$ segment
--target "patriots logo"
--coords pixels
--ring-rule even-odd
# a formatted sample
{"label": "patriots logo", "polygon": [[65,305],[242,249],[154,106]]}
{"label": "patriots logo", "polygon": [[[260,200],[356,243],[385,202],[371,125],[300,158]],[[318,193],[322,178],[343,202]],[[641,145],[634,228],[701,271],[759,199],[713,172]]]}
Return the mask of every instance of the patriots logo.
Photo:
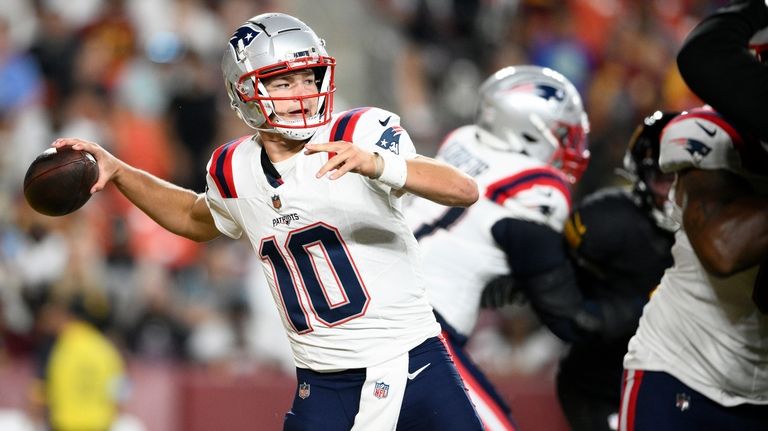
{"label": "patriots logo", "polygon": [[244,25],[237,29],[229,40],[230,47],[232,47],[238,62],[245,60],[245,50],[261,32],[251,25]]}
{"label": "patriots logo", "polygon": [[687,138],[678,138],[671,141],[675,143],[684,147],[685,150],[691,154],[694,158],[699,159],[706,157],[710,153],[712,149],[711,147],[698,140]]}
{"label": "patriots logo", "polygon": [[546,100],[551,100],[553,99],[559,102],[563,101],[565,98],[565,94],[563,90],[552,86],[551,85],[527,83],[510,88],[508,91],[513,92],[517,92],[530,93]]}
{"label": "patriots logo", "polygon": [[386,129],[376,143],[376,145],[384,149],[392,152],[399,155],[399,142],[403,129],[399,126],[393,126]]}

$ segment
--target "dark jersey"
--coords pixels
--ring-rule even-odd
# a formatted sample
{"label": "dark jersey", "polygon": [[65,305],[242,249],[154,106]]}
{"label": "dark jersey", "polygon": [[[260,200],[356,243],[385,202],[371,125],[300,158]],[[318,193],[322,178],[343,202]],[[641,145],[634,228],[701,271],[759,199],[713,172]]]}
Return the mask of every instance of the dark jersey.
{"label": "dark jersey", "polygon": [[662,277],[664,270],[673,264],[670,249],[675,235],[658,227],[648,213],[634,198],[631,192],[622,188],[611,188],[598,191],[586,197],[573,212],[566,223],[565,235],[571,250],[579,287],[586,302],[598,308],[605,321],[604,330],[597,337],[586,337],[575,341],[566,357],[561,362],[560,377],[588,392],[614,396],[618,404],[623,359],[629,339],[635,332],[644,305]]}
{"label": "dark jersey", "polygon": [[768,66],[759,62],[748,48],[750,38],[759,30],[768,26],[768,8],[763,0],[743,0],[721,9],[701,22],[687,37],[677,57],[678,66],[682,77],[693,92],[740,129],[747,130],[755,134],[764,141],[768,141],[768,102]]}

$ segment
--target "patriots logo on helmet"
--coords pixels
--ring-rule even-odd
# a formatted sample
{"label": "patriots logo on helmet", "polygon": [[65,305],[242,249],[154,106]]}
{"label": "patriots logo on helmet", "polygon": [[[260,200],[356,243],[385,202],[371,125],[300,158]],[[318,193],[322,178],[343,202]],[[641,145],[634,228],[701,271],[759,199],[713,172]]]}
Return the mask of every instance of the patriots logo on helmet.
{"label": "patriots logo on helmet", "polygon": [[564,100],[565,96],[565,92],[561,89],[550,85],[530,83],[526,83],[521,85],[515,86],[509,89],[510,92],[519,92],[530,93],[546,100],[550,100],[553,99],[560,102]]}
{"label": "patriots logo on helmet", "polygon": [[695,158],[697,159],[701,159],[707,156],[711,152],[712,148],[700,141],[694,139],[686,138],[678,138],[671,141],[681,146]]}
{"label": "patriots logo on helmet", "polygon": [[392,152],[399,155],[399,142],[403,129],[399,126],[394,126],[386,129],[376,143],[376,145],[384,149]]}
{"label": "patriots logo on helmet", "polygon": [[245,59],[245,50],[250,44],[261,32],[261,31],[250,25],[244,25],[237,29],[229,40],[229,43],[232,47],[238,61],[241,61]]}

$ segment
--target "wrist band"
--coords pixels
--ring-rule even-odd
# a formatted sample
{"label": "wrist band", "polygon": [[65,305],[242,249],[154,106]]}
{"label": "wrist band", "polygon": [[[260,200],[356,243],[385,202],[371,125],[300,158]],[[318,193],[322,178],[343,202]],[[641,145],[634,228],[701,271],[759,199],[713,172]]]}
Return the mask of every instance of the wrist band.
{"label": "wrist band", "polygon": [[402,188],[405,184],[407,176],[407,167],[405,159],[388,151],[381,152],[374,152],[381,160],[383,163],[383,168],[377,180],[393,189],[398,190]]}

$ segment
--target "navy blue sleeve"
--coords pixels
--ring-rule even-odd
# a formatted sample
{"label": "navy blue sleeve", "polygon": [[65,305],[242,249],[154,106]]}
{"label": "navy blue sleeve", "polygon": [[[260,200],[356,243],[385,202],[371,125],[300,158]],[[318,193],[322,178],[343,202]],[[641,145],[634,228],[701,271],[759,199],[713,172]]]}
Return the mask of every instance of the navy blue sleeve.
{"label": "navy blue sleeve", "polygon": [[565,341],[572,342],[597,335],[602,325],[600,317],[592,312],[597,310],[585,302],[577,285],[574,271],[567,254],[565,243],[561,234],[546,226],[532,222],[508,218],[495,223],[491,231],[496,242],[506,252],[515,285],[523,291],[540,320],[556,335]]}
{"label": "navy blue sleeve", "polygon": [[561,265],[567,258],[567,254],[561,234],[544,225],[533,222],[509,218],[498,220],[491,228],[491,233],[495,241],[505,252],[515,277],[525,277],[545,271]]}

